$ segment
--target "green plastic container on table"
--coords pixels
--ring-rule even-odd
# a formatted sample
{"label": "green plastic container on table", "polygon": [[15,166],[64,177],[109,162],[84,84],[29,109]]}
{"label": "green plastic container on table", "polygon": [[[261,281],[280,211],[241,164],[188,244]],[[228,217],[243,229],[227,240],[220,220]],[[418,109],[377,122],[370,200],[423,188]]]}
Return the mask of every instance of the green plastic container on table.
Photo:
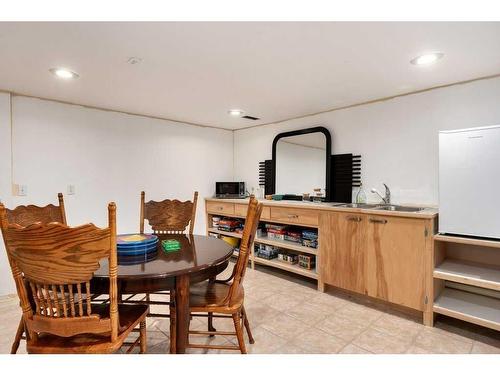
{"label": "green plastic container on table", "polygon": [[170,239],[168,240],[162,240],[162,246],[165,252],[174,252],[180,250],[181,246],[180,247],[180,242],[177,240]]}

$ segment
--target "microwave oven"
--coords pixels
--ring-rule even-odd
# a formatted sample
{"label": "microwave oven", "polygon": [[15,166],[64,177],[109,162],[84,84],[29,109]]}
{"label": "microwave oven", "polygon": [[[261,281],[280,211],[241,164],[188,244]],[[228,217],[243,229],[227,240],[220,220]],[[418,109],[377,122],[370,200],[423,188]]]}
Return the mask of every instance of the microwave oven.
{"label": "microwave oven", "polygon": [[244,182],[216,182],[216,195],[215,193],[216,198],[245,198],[246,195],[245,184]]}

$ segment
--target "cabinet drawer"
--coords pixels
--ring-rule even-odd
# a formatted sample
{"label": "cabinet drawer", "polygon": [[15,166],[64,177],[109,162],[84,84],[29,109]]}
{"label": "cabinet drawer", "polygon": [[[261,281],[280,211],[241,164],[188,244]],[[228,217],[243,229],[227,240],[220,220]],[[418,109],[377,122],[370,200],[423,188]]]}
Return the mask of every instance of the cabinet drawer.
{"label": "cabinet drawer", "polygon": [[300,209],[273,207],[272,206],[270,214],[270,219],[295,224],[299,224],[313,226],[318,226],[318,211]]}
{"label": "cabinet drawer", "polygon": [[263,220],[269,220],[271,216],[271,211],[270,207],[263,207],[263,208],[260,219],[261,218]]}
{"label": "cabinet drawer", "polygon": [[[238,216],[246,217],[248,208],[248,205],[244,204],[235,204],[234,207],[234,214]],[[270,219],[270,207],[263,207],[263,208],[260,219]]]}
{"label": "cabinet drawer", "polygon": [[206,205],[207,211],[212,213],[216,213],[225,214],[231,215],[235,213],[235,208],[233,203],[221,202],[207,202]]}
{"label": "cabinet drawer", "polygon": [[248,205],[244,204],[235,204],[234,207],[234,214],[238,216],[246,217],[247,212],[248,208]]}

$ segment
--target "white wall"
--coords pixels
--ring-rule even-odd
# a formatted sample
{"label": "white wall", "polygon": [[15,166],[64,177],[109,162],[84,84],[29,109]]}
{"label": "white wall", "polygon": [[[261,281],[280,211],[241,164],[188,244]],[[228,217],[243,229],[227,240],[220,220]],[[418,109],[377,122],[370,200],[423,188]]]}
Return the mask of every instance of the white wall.
{"label": "white wall", "polygon": [[258,162],[271,158],[271,149],[273,138],[281,132],[321,125],[327,127],[332,135],[332,153],[353,153],[362,155],[362,178],[369,201],[378,201],[378,198],[369,192],[371,186],[383,190],[382,182],[386,182],[393,191],[393,201],[401,203],[438,204],[438,131],[440,130],[500,124],[500,78],[496,78],[443,88],[367,105],[345,109],[276,124],[236,131],[234,136],[235,144],[235,179],[247,182],[249,190],[258,184]]}
{"label": "white wall", "polygon": [[[14,183],[27,185],[28,193],[27,197],[10,197],[9,206],[32,203],[42,205],[57,201],[57,192],[64,192],[69,226],[90,222],[103,227],[107,224],[107,202],[115,201],[117,206],[118,233],[137,232],[139,224],[140,190],[146,190],[146,199],[160,200],[167,198],[191,199],[195,189],[199,191],[198,211],[195,229],[196,233],[205,233],[204,197],[213,195],[216,180],[233,180],[233,136],[231,131],[197,127],[178,123],[93,109],[24,97],[13,97],[13,123]],[[2,185],[6,185],[7,192],[1,191],[2,196],[10,192],[10,181],[4,182],[11,172],[5,170],[5,160],[10,161],[9,142],[4,140],[9,130],[4,99],[1,95],[0,100],[1,149],[0,153]],[[0,295],[13,292],[9,274],[0,275]],[[66,195],[67,184],[75,184],[77,195]],[[7,270],[3,250],[0,267]]]}
{"label": "white wall", "polygon": [[[11,169],[11,150],[10,143],[11,139],[10,122],[10,99],[8,94],[0,93],[0,201],[8,207],[11,206],[11,187],[10,183]],[[0,241],[0,295],[14,292],[15,288],[7,258],[3,240],[2,238]]]}

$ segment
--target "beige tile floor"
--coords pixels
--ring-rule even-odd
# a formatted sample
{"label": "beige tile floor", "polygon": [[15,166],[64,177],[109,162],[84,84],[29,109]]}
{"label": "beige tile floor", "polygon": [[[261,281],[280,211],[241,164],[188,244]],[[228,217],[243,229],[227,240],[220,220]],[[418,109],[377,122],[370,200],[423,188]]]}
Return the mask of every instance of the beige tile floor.
{"label": "beige tile floor", "polygon": [[[363,354],[374,353],[408,353],[417,354],[440,353],[500,353],[500,333],[446,317],[439,317],[434,328],[425,327],[411,318],[381,306],[368,306],[344,296],[317,292],[314,283],[306,279],[298,279],[296,276],[263,267],[255,270],[248,269],[245,278],[245,303],[256,344],[247,344],[247,350],[251,353],[274,353],[278,354],[323,353]],[[0,353],[9,353],[20,314],[16,296],[0,297]],[[169,346],[169,320],[150,318],[148,322],[148,353],[167,353]],[[232,337],[217,336],[210,338],[192,336],[191,341],[226,345],[237,341]],[[231,319],[215,319],[215,327],[221,330],[232,329]],[[206,320],[196,317],[191,320],[191,329],[206,329]],[[233,351],[211,350],[207,353],[237,353]],[[188,349],[188,353],[205,353],[203,349]],[[20,344],[19,353],[25,353],[24,343]]]}

